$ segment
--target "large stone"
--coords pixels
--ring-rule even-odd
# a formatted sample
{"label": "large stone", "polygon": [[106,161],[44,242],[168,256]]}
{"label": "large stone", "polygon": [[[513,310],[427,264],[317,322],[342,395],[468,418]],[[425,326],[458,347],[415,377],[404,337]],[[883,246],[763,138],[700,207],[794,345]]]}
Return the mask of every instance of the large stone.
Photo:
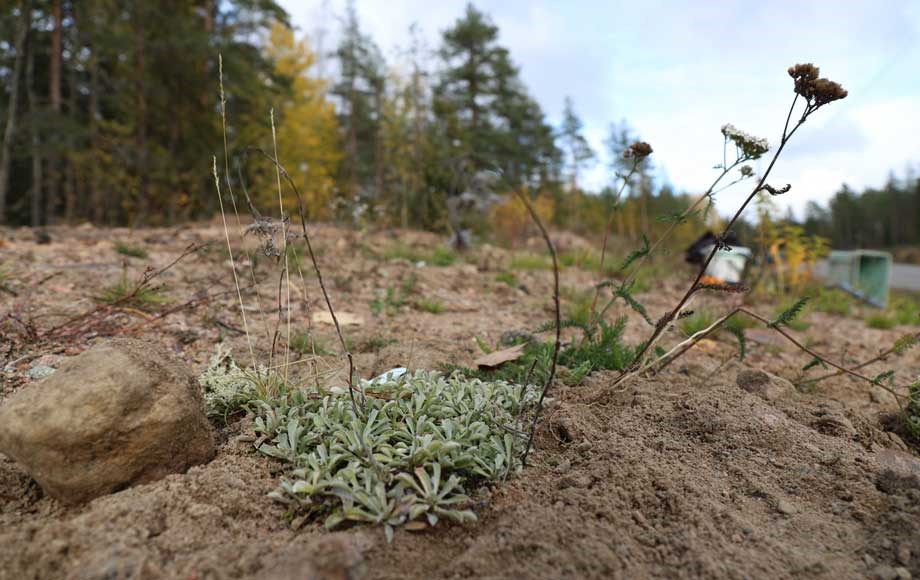
{"label": "large stone", "polygon": [[361,580],[368,570],[362,554],[368,547],[369,542],[365,536],[340,533],[332,533],[314,539],[300,538],[284,549],[267,558],[264,568],[255,576],[263,580]]}
{"label": "large stone", "polygon": [[882,449],[877,452],[877,460],[879,465],[882,470],[890,471],[902,478],[915,478],[920,482],[920,459],[914,456],[909,453],[893,449]]}
{"label": "large stone", "polygon": [[200,388],[189,370],[161,345],[133,339],[114,339],[93,348],[61,364],[57,372],[43,380],[29,385],[8,399],[0,408],[0,452],[20,463],[48,494],[66,503],[80,503],[136,484],[153,481],[207,461],[213,456],[215,447],[213,433],[204,412]]}
{"label": "large stone", "polygon": [[738,372],[736,382],[739,387],[748,392],[756,395],[768,401],[774,401],[790,395],[795,389],[791,382],[787,380],[762,370],[758,369],[745,369]]}

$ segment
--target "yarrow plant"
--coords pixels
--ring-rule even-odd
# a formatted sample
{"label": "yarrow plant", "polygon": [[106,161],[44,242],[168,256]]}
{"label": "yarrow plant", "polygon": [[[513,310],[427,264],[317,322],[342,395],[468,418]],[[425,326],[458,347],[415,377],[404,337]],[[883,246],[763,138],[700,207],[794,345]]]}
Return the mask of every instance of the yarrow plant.
{"label": "yarrow plant", "polygon": [[[721,131],[727,141],[732,141],[738,149],[738,157],[745,156],[749,159],[753,160],[758,159],[769,150],[769,144],[766,139],[758,138],[750,135],[742,131],[731,124],[726,124],[722,126]],[[754,171],[748,166],[744,166],[748,168],[742,173],[751,173]]]}
{"label": "yarrow plant", "polygon": [[[873,378],[857,372],[868,364],[882,360],[897,349],[892,349],[854,368],[847,368],[799,342],[786,328],[801,313],[807,299],[798,300],[789,308],[771,320],[745,307],[737,307],[668,350],[661,348],[658,343],[676,322],[690,313],[689,304],[698,291],[739,292],[739,286],[709,283],[703,278],[717,251],[732,249],[725,241],[749,204],[762,192],[774,196],[789,193],[792,185],[772,186],[767,180],[785,146],[807,119],[823,106],[846,97],[848,93],[839,83],[820,77],[818,67],[808,63],[789,67],[788,73],[794,82],[794,97],[785,121],[779,143],[765,170],[747,197],[717,237],[710,252],[701,265],[696,277],[677,304],[658,319],[649,337],[639,345],[632,362],[613,382],[613,388],[647,371],[659,371],[724,324],[738,337],[743,357],[745,341],[742,328],[728,322],[738,319],[736,315],[744,315],[774,330],[810,356],[812,361],[806,368],[818,366],[833,367],[838,371],[831,375],[844,374],[867,382],[892,392],[903,411],[905,400],[916,408],[916,383],[908,388],[894,386],[894,371],[886,371]],[[740,176],[728,186],[754,176],[754,171],[746,162],[760,158],[770,150],[767,140],[750,135],[727,123],[721,129],[726,145],[734,144],[737,158],[730,164],[723,146],[723,163],[715,168],[723,170],[707,191],[685,212],[677,216],[673,225],[681,223],[707,199],[711,208],[716,185],[731,171],[737,168]],[[648,320],[648,315],[635,298],[630,296],[629,288],[638,269],[674,228],[669,228],[659,240],[650,246],[647,240],[643,240],[643,248],[637,252],[633,271],[620,283],[605,282],[597,287],[612,287],[612,296],[601,314],[617,299],[621,299]],[[794,117],[801,99],[805,104]]]}

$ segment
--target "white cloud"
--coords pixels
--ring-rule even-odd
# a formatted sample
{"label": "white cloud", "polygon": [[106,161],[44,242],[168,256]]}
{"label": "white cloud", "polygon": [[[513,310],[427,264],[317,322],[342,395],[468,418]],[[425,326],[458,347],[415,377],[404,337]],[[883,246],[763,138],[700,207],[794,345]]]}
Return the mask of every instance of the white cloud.
{"label": "white cloud", "polygon": [[[856,189],[882,184],[891,170],[899,171],[920,160],[920,87],[915,64],[920,58],[920,2],[900,0],[880,4],[869,0],[851,0],[842,5],[823,1],[725,2],[684,3],[665,0],[604,3],[587,0],[481,0],[474,3],[492,16],[528,87],[554,122],[560,118],[564,96],[570,95],[584,121],[589,143],[601,153],[609,122],[625,119],[654,147],[657,167],[679,189],[697,192],[708,185],[721,154],[720,126],[727,121],[776,144],[792,93],[786,67],[796,62],[816,62],[823,72],[850,90],[850,98],[820,111],[795,137],[775,169],[775,183],[793,183],[793,191],[778,201],[801,211],[808,200],[826,200],[845,182]],[[408,27],[417,20],[431,49],[438,47],[440,33],[462,15],[467,0],[358,0],[356,4],[361,24],[391,59],[397,58],[396,48],[408,46]],[[332,50],[340,28],[336,16],[344,13],[345,0],[283,1],[296,24],[312,36],[320,26],[328,29],[323,47]],[[586,174],[586,184],[598,188],[610,182],[606,155]],[[726,192],[719,203],[724,212],[744,194]]]}

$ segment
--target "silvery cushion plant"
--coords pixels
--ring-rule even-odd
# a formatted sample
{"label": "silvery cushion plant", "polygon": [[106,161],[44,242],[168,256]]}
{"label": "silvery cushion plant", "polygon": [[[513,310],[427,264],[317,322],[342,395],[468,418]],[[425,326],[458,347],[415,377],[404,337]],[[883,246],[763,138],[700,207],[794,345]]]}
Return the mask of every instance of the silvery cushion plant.
{"label": "silvery cushion plant", "polygon": [[419,370],[393,379],[360,383],[366,404],[355,408],[345,388],[320,393],[289,389],[274,399],[254,398],[250,402],[259,451],[285,463],[285,475],[278,490],[269,495],[300,513],[323,519],[328,529],[349,522],[363,522],[382,525],[390,541],[395,527],[406,525],[413,530],[437,524],[441,519],[460,523],[476,520],[467,491],[471,485],[498,480],[519,471],[526,442],[526,423],[539,395],[538,389],[500,381],[490,382]]}

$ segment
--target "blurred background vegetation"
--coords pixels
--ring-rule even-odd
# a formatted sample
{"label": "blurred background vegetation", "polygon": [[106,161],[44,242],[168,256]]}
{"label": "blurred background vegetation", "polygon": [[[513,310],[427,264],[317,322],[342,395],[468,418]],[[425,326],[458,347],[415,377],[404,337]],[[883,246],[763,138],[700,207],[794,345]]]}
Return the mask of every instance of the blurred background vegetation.
{"label": "blurred background vegetation", "polygon": [[[214,216],[218,203],[210,170],[212,155],[222,156],[218,55],[222,55],[227,104],[231,177],[269,212],[276,194],[274,169],[259,156],[246,154],[249,145],[272,151],[269,111],[274,109],[280,158],[306,196],[310,218],[444,231],[447,227],[446,198],[466,190],[475,172],[489,169],[502,175],[497,194],[519,189],[529,192],[543,216],[556,226],[587,235],[601,233],[608,213],[617,205],[614,235],[635,240],[644,232],[653,238],[669,224],[661,219],[687,208],[688,195],[654,183],[650,164],[640,167],[617,201],[617,175],[629,167],[618,161],[608,168],[610,185],[598,191],[586,191],[579,177],[598,160],[584,136],[574,97],[567,99],[560,126],[552,126],[522,81],[512,54],[499,41],[499,31],[488,15],[469,5],[440,37],[439,46],[429,48],[414,27],[406,31],[408,49],[389,60],[363,30],[352,5],[341,16],[340,44],[321,54],[290,26],[287,13],[272,0],[171,0],[155,2],[116,0],[6,0],[0,13],[0,122],[3,128],[0,155],[0,224],[39,226],[89,221],[101,225],[162,225]],[[843,188],[826,207],[811,203],[804,223],[772,210],[738,232],[745,241],[757,238],[769,252],[764,216],[773,229],[786,225],[801,228],[784,232],[824,238],[835,247],[907,247],[920,244],[920,183],[914,175],[891,179],[883,189],[859,193]],[[506,242],[515,242],[529,227],[525,209],[510,196],[483,218],[482,230]],[[606,144],[613,160],[637,137],[626,120],[612,123]],[[707,225],[697,215],[692,226],[680,229],[676,242],[689,244]],[[897,259],[914,260],[910,250],[903,250]]]}

